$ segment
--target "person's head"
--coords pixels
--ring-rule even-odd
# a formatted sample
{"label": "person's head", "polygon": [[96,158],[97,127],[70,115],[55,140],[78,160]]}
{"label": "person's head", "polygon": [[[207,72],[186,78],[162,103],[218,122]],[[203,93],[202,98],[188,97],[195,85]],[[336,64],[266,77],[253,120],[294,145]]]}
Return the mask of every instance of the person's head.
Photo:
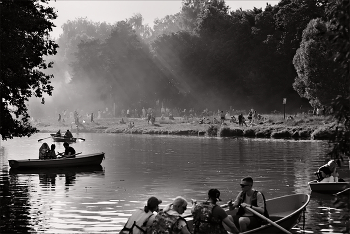
{"label": "person's head", "polygon": [[246,177],[242,179],[240,183],[240,184],[242,191],[248,191],[252,189],[253,183],[253,179],[250,177]]}
{"label": "person's head", "polygon": [[208,192],[208,198],[211,199],[214,204],[218,201],[221,201],[220,196],[220,191],[217,189],[210,189]]}
{"label": "person's head", "polygon": [[51,150],[55,150],[55,144],[52,144],[51,146]]}
{"label": "person's head", "polygon": [[154,212],[152,211],[157,211],[158,213],[159,208],[159,204],[163,203],[161,202],[163,201],[155,197],[150,197],[147,202],[147,204],[144,208],[144,210],[147,214],[148,211]]}
{"label": "person's head", "polygon": [[63,145],[65,148],[69,147],[69,143],[68,142],[64,142]]}
{"label": "person's head", "polygon": [[49,149],[49,145],[45,142],[44,142],[41,147],[41,148],[45,149]]}
{"label": "person's head", "polygon": [[68,129],[67,132],[70,132]]}
{"label": "person's head", "polygon": [[179,213],[179,214],[183,214],[187,208],[187,203],[186,199],[180,196],[176,197],[172,203],[173,207],[173,209]]}

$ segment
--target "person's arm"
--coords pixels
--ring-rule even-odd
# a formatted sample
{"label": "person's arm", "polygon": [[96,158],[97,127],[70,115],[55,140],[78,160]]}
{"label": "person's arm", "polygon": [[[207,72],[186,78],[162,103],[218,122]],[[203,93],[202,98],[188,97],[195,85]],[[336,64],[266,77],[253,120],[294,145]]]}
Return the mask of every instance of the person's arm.
{"label": "person's arm", "polygon": [[241,193],[241,191],[237,196],[235,200],[235,201],[232,202],[232,200],[228,202],[229,209],[232,210],[240,205]]}
{"label": "person's arm", "polygon": [[191,234],[189,230],[188,229],[187,225],[186,224],[183,228],[182,226],[181,232],[182,230],[182,234]]}
{"label": "person's arm", "polygon": [[264,203],[264,202],[262,194],[259,191],[257,194],[257,206],[253,206],[250,204],[242,203],[241,206],[243,207],[247,207],[245,206],[249,207],[254,210],[260,213],[260,214],[264,214],[264,208],[265,210]]}
{"label": "person's arm", "polygon": [[229,218],[229,216],[225,216],[227,217],[223,219],[223,222],[230,228],[233,233],[239,233],[239,231],[236,226]]}

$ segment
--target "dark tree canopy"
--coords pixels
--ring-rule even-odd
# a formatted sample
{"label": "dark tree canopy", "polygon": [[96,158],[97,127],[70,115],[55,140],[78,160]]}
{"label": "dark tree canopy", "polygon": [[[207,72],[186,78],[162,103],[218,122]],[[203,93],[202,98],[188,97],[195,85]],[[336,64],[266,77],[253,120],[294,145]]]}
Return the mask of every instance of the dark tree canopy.
{"label": "dark tree canopy", "polygon": [[1,22],[0,26],[1,56],[1,80],[0,84],[2,101],[1,104],[1,131],[2,139],[17,137],[29,136],[37,131],[30,125],[26,102],[32,96],[42,98],[44,93],[51,95],[53,88],[50,84],[51,75],[44,74],[43,70],[52,67],[52,63],[46,62],[45,57],[56,54],[57,44],[49,38],[49,33],[54,26],[52,20],[56,18],[56,14],[53,8],[47,6],[47,0],[36,1],[32,0],[25,1],[3,0],[1,3]]}

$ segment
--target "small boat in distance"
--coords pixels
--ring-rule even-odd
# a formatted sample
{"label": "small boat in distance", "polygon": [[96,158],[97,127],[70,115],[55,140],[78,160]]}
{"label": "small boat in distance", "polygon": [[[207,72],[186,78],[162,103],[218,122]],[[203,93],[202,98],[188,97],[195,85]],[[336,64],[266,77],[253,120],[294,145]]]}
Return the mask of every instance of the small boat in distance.
{"label": "small boat in distance", "polygon": [[327,182],[323,183],[321,182],[317,182],[317,180],[313,181],[311,181],[308,183],[312,192],[325,193],[336,193],[342,191],[347,188],[349,188],[350,184],[349,182]]}
{"label": "small boat in distance", "polygon": [[100,152],[102,153],[98,153],[82,155],[77,156],[74,158],[65,158],[65,157],[54,159],[48,159],[42,160],[38,159],[16,160],[8,160],[11,168],[33,168],[64,167],[72,167],[81,166],[96,165],[100,165],[105,157],[105,152]]}
{"label": "small boat in distance", "polygon": [[54,142],[62,142],[75,143],[77,139],[78,138],[66,138],[63,136],[56,136],[56,134],[50,134]]}
{"label": "small boat in distance", "polygon": [[[310,195],[306,194],[293,194],[266,200],[266,205],[269,215],[269,219],[277,224],[284,229],[289,230],[293,228],[298,222],[299,218],[302,214],[308,204],[310,200]],[[281,233],[281,230],[275,226],[271,225],[272,224],[268,224],[242,233],[246,234],[255,233]],[[227,215],[235,215],[238,209],[231,210],[226,210]],[[189,219],[187,222],[189,227],[193,227],[193,219]]]}

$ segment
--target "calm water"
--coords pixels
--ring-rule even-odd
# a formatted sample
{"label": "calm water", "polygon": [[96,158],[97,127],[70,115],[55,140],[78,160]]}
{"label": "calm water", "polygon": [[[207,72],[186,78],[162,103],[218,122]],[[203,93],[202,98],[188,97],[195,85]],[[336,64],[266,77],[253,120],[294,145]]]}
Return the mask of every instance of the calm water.
{"label": "calm water", "polygon": [[[1,215],[0,226],[0,233],[13,232],[77,233],[82,232],[88,233],[117,232],[122,228],[130,214],[137,208],[142,207],[149,196],[155,195],[164,201],[162,205],[169,204],[174,197],[181,195],[188,199],[205,200],[208,189],[217,187],[221,192],[221,197],[224,202],[235,197],[240,190],[239,183],[241,178],[250,175],[255,179],[254,188],[264,192],[266,199],[296,193],[311,193],[306,182],[315,179],[313,173],[324,162],[320,155],[325,155],[328,146],[326,142],[318,141],[296,141],[249,139],[228,139],[193,137],[154,136],[105,134],[80,134],[79,136],[87,140],[72,144],[77,152],[90,153],[103,151],[107,155],[101,167],[87,168],[76,170],[51,169],[44,173],[36,171],[18,172],[9,169],[8,159],[38,158],[38,150],[42,142],[53,143],[50,139],[38,142],[38,139],[45,138],[49,134],[37,134],[30,138],[15,139],[3,142],[0,157],[0,211]],[[339,218],[343,210],[334,209],[332,196],[312,193],[310,202],[307,208],[305,227],[306,233],[336,233],[340,231]],[[347,162],[339,172],[344,179],[350,180]],[[62,152],[64,146],[60,143],[56,143],[57,151]],[[301,232],[302,221],[298,227],[292,230],[295,233]]]}

